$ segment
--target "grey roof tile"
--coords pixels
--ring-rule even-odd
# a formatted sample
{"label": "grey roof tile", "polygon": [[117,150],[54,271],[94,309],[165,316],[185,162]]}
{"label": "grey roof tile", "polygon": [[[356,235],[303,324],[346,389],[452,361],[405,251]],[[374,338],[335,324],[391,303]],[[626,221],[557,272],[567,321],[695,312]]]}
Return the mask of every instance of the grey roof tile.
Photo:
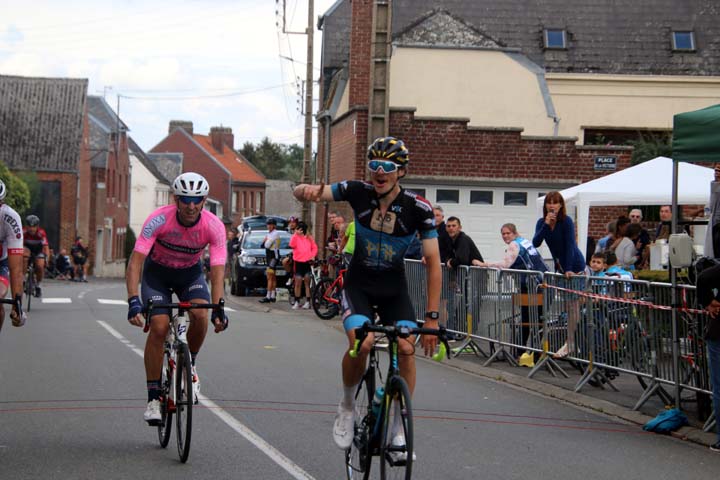
{"label": "grey roof tile", "polygon": [[82,142],[83,123],[88,83],[87,79],[46,78],[11,76],[0,75],[0,158],[10,169],[44,171],[77,172]]}

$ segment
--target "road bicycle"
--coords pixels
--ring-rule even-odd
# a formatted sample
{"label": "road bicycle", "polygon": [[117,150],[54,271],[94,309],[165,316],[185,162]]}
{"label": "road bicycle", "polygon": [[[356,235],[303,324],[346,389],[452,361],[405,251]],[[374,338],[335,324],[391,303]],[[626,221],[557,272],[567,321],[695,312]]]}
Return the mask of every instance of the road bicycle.
{"label": "road bicycle", "polygon": [[[328,270],[327,269],[327,263],[323,260],[311,260],[310,277],[310,287],[308,295],[311,298],[316,286],[323,278],[327,277]],[[294,272],[290,272],[290,284],[287,285],[289,293],[288,300],[291,306],[296,302],[295,296],[294,283],[295,281]],[[304,282],[301,288],[301,293],[305,288]]]}
{"label": "road bicycle", "polygon": [[[349,480],[369,478],[373,456],[380,456],[380,479],[411,479],[414,456],[413,429],[411,401],[409,389],[399,370],[399,341],[414,335],[433,335],[438,337],[441,343],[438,351],[433,357],[437,362],[448,356],[450,351],[446,329],[412,328],[405,326],[384,326],[367,323],[355,330],[356,340],[348,355],[356,359],[361,344],[370,332],[381,334],[386,342],[389,361],[384,383],[378,353],[380,337],[376,335],[368,356],[368,366],[356,392],[356,413],[353,442],[345,452],[346,475]],[[401,426],[405,441],[405,445],[392,445],[393,434],[400,432],[393,431],[393,426],[397,426]]]}
{"label": "road bicycle", "polygon": [[164,309],[177,310],[176,314],[171,316],[169,329],[164,344],[164,353],[161,380],[161,419],[157,426],[158,439],[162,448],[167,447],[172,429],[172,417],[175,416],[177,449],[181,462],[185,463],[189,455],[192,429],[192,407],[198,400],[194,398],[191,356],[187,341],[187,333],[191,318],[186,314],[188,310],[197,309],[220,309],[222,319],[224,306],[224,299],[217,304],[194,303],[188,302],[162,304],[156,303],[149,299],[146,311],[145,333],[149,330],[149,323],[153,309]]}
{"label": "road bicycle", "polygon": [[347,271],[347,268],[343,268],[338,271],[337,277],[333,280],[327,277],[322,278],[316,285],[312,292],[312,307],[318,317],[325,320],[331,319],[339,313],[340,309],[341,294],[343,287],[344,275]]}
{"label": "road bicycle", "polygon": [[36,283],[35,263],[38,256],[36,255],[31,255],[28,260],[28,266],[25,274],[24,285],[24,292],[26,296],[26,311],[29,312],[31,308],[31,299],[35,296],[37,284]]}

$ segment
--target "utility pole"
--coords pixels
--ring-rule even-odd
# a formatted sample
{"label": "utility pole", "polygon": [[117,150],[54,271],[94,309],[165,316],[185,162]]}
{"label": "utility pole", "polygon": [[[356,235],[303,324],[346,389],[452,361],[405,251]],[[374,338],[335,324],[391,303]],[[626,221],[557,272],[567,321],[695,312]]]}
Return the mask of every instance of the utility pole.
{"label": "utility pole", "polygon": [[[308,0],[308,23],[306,32],[307,38],[307,52],[306,69],[305,92],[305,121],[304,144],[303,169],[301,183],[311,183],[309,178],[312,153],[312,134],[313,104],[313,56],[314,0]],[[307,223],[310,219],[310,206],[309,202],[305,201],[302,208],[302,219]]]}

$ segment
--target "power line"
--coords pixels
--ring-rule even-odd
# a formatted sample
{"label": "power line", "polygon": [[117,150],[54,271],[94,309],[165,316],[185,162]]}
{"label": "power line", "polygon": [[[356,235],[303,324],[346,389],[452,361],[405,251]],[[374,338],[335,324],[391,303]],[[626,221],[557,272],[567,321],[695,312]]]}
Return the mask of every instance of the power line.
{"label": "power line", "polygon": [[289,82],[283,84],[242,91],[239,91],[225,94],[209,95],[185,96],[165,96],[161,97],[143,96],[131,96],[118,94],[118,96],[125,99],[146,100],[154,100],[158,101],[167,100],[193,100],[198,99],[221,98],[241,96],[250,94],[279,88],[283,88],[292,84]]}

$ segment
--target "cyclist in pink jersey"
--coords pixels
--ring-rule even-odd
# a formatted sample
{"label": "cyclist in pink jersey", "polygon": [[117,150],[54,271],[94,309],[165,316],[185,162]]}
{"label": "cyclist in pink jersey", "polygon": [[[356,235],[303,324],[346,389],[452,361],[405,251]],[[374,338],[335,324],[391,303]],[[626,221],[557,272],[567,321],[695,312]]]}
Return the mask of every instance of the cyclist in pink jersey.
{"label": "cyclist in pink jersey", "polygon": [[[180,175],[173,182],[175,204],[158,208],[146,220],[138,237],[126,271],[126,283],[129,300],[128,320],[132,325],[144,327],[143,309],[149,298],[158,303],[171,303],[173,293],[182,301],[197,303],[219,303],[223,294],[223,281],[226,256],[224,224],[218,217],[203,208],[209,191],[207,180],[197,173],[188,172]],[[148,396],[148,404],[143,418],[151,425],[156,425],[161,421],[160,402],[161,387],[160,383],[164,342],[169,328],[169,310],[154,308],[145,348],[145,362]],[[189,310],[191,320],[187,335],[193,368],[193,384],[196,404],[200,386],[195,365],[196,357],[203,343],[208,327],[207,309]],[[201,257],[207,245],[210,249],[211,281],[211,295],[202,271]],[[213,311],[211,318],[217,334],[227,328],[228,322],[227,316],[218,311]]]}

